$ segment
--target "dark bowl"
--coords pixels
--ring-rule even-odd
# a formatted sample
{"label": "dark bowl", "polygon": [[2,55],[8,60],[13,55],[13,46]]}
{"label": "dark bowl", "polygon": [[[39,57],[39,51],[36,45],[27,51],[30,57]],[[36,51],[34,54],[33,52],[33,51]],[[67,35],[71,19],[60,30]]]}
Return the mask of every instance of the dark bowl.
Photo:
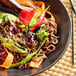
{"label": "dark bowl", "polygon": [[28,76],[37,74],[46,70],[52,66],[62,57],[68,46],[71,36],[71,26],[70,19],[68,13],[63,5],[60,1],[61,0],[42,0],[47,4],[45,5],[49,4],[50,6],[51,13],[53,14],[56,20],[56,22],[58,25],[58,34],[60,38],[59,37],[59,42],[56,47],[56,50],[48,55],[47,59],[44,60],[39,69],[26,69],[22,70],[14,69],[6,69],[8,70],[2,69],[0,72],[0,74],[6,74],[6,76]]}

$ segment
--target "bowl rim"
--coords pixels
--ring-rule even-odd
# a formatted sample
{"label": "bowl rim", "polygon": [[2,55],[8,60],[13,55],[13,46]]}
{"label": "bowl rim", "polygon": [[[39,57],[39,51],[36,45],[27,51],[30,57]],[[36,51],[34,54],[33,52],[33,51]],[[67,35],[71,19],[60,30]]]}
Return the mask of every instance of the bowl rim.
{"label": "bowl rim", "polygon": [[[36,75],[43,72],[51,67],[55,64],[61,59],[65,52],[68,47],[69,44],[71,39],[71,30],[72,26],[71,28],[71,22],[70,17],[66,8],[63,3],[59,0],[58,0],[60,3],[64,8],[66,12],[69,19],[69,31],[68,40],[67,41],[64,49],[60,56],[51,64],[47,67],[35,73],[31,74],[30,73],[29,76]],[[24,75],[24,76],[28,76],[29,75]]]}

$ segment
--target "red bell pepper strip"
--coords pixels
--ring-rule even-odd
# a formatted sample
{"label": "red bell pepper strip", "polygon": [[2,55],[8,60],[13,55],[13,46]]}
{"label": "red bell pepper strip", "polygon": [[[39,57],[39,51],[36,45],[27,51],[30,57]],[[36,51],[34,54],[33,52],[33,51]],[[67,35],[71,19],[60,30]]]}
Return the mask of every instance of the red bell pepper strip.
{"label": "red bell pepper strip", "polygon": [[38,22],[37,23],[30,31],[31,32],[32,32],[37,29],[37,27],[41,24],[44,19],[45,15],[45,13],[48,9],[50,6],[48,6],[39,18]]}
{"label": "red bell pepper strip", "polygon": [[26,7],[20,12],[19,17],[20,21],[23,22],[23,23],[25,26],[29,24],[34,14],[35,10],[34,9],[29,7]]}

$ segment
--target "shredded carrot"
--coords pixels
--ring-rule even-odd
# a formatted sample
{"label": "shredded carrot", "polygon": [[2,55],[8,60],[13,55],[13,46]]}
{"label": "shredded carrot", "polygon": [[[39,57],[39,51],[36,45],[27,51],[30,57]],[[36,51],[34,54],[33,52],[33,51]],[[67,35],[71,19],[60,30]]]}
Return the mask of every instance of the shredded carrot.
{"label": "shredded carrot", "polygon": [[0,64],[0,67],[9,68],[11,65],[13,61],[13,55],[7,51],[7,48],[6,51],[8,54],[8,55],[5,61],[1,66]]}

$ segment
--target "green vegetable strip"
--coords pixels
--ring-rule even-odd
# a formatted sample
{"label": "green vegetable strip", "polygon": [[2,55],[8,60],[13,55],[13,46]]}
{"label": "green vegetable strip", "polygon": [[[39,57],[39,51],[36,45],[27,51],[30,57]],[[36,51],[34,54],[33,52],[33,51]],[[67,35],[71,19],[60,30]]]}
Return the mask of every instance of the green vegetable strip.
{"label": "green vegetable strip", "polygon": [[8,18],[11,22],[12,21],[16,22],[17,21],[17,17],[11,14],[8,14]]}
{"label": "green vegetable strip", "polygon": [[50,34],[46,32],[46,25],[44,24],[42,24],[41,27],[37,33],[37,35],[40,39],[41,40],[44,38],[42,37],[46,37]]}
{"label": "green vegetable strip", "polygon": [[48,37],[46,37],[43,41],[42,43],[39,47],[35,53],[36,55],[37,53],[45,43],[48,39]]}
{"label": "green vegetable strip", "polygon": [[37,23],[38,19],[37,17],[33,16],[33,17],[29,25],[29,28],[31,28]]}
{"label": "green vegetable strip", "polygon": [[18,25],[19,28],[25,28],[25,25]]}
{"label": "green vegetable strip", "polygon": [[[13,52],[22,53],[27,53],[27,49],[25,47],[25,50],[21,49],[21,46],[17,43],[10,39],[5,39],[3,43],[3,45],[11,51]],[[17,48],[17,46],[18,46],[18,47]]]}
{"label": "green vegetable strip", "polygon": [[27,53],[27,51],[19,48],[15,46],[16,45],[9,43],[11,44],[6,43],[5,45],[10,51],[20,53]]}
{"label": "green vegetable strip", "polygon": [[40,49],[40,51],[36,54],[37,55],[32,58],[37,58],[40,53],[41,53],[42,49]]}
{"label": "green vegetable strip", "polygon": [[0,25],[2,22],[4,17],[6,23],[10,20],[16,22],[17,21],[17,17],[11,14],[7,14],[6,16],[6,13],[0,11]]}
{"label": "green vegetable strip", "polygon": [[4,37],[0,36],[0,40]]}
{"label": "green vegetable strip", "polygon": [[46,12],[50,7],[50,4],[45,10],[43,13],[44,15]]}
{"label": "green vegetable strip", "polygon": [[36,52],[30,54],[25,58],[21,61],[17,63],[11,65],[11,69],[12,68],[16,67],[22,64],[24,64],[30,61],[34,55],[38,54],[37,53],[40,49],[45,43],[48,39],[49,38],[45,38],[40,46],[37,50]]}

